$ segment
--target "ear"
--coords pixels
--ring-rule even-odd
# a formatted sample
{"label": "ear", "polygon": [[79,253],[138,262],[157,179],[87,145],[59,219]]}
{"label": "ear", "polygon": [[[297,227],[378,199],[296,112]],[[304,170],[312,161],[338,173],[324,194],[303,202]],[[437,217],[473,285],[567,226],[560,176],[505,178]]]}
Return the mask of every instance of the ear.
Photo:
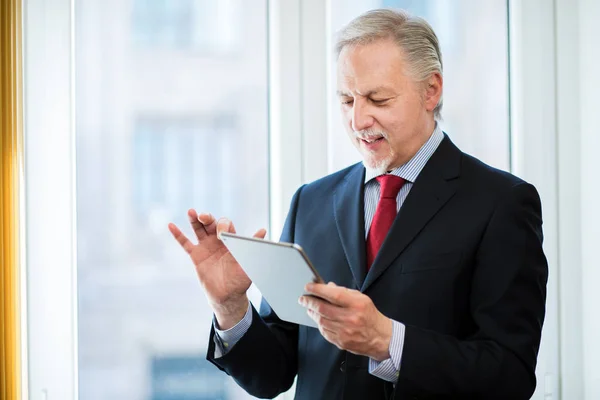
{"label": "ear", "polygon": [[433,111],[438,104],[442,95],[443,91],[443,78],[441,74],[435,71],[428,79],[425,83],[425,91],[424,104],[427,111]]}

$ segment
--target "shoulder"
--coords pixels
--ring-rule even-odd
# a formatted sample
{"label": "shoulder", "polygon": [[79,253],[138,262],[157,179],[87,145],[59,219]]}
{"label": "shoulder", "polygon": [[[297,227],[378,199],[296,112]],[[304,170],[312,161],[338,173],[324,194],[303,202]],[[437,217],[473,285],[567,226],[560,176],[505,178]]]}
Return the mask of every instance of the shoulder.
{"label": "shoulder", "polygon": [[465,178],[475,181],[481,184],[485,187],[490,187],[507,188],[526,183],[525,181],[509,172],[493,167],[474,157],[466,153],[462,153],[462,167],[461,169]]}
{"label": "shoulder", "polygon": [[519,203],[527,199],[537,204],[540,202],[538,193],[534,185],[511,173],[491,166],[470,155],[463,153],[462,158],[461,178],[465,180],[466,185],[474,195],[490,198],[495,204],[507,202],[512,203],[516,201]]}

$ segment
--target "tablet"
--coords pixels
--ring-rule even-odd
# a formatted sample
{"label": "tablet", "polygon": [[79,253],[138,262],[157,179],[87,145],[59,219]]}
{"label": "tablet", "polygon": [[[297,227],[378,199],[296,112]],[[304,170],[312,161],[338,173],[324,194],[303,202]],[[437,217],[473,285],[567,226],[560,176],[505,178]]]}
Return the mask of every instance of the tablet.
{"label": "tablet", "polygon": [[298,298],[305,293],[304,286],[310,282],[323,282],[323,281],[303,250],[298,244],[276,242],[224,232],[220,236],[222,241],[258,289],[280,319],[290,322],[313,327],[318,326],[307,314],[306,308],[298,304]]}

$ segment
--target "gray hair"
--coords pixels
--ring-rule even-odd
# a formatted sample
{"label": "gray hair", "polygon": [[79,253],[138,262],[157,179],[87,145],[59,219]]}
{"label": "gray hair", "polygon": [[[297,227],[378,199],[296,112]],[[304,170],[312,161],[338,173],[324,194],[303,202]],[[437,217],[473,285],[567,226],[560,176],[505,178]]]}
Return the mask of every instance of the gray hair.
{"label": "gray hair", "polygon": [[[414,16],[403,10],[377,9],[366,12],[354,19],[338,32],[335,49],[338,58],[344,47],[368,44],[381,39],[393,39],[402,50],[407,59],[407,73],[419,82],[426,81],[434,72],[443,75],[442,58],[438,38],[429,23],[422,18]],[[434,110],[435,119],[440,121],[443,102],[441,97]]]}

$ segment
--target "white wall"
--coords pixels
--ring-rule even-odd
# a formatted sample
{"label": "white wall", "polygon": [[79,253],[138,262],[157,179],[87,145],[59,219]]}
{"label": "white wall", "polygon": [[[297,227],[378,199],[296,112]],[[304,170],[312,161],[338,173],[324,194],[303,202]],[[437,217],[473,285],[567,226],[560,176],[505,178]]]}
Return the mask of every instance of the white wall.
{"label": "white wall", "polygon": [[[598,69],[600,62],[600,50],[598,24],[600,20],[600,0],[579,0],[579,20],[580,84],[581,158],[581,251],[582,297],[583,366],[585,385],[585,396],[587,400],[600,399],[600,312],[597,308],[600,304],[600,257],[598,250],[600,243],[600,121],[600,73]],[[571,135],[566,131],[564,135]],[[563,268],[570,268],[567,264]]]}

